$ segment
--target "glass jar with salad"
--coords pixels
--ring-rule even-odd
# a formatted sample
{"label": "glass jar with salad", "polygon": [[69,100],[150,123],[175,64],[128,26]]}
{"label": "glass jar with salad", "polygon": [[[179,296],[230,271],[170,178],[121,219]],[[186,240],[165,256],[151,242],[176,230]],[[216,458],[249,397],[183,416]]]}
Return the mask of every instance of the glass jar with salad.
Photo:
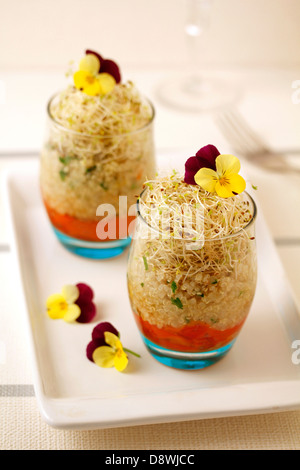
{"label": "glass jar with salad", "polygon": [[132,311],[143,340],[151,355],[164,365],[184,369],[200,369],[211,365],[226,355],[233,345],[250,311],[256,288],[256,255],[255,232],[256,204],[245,190],[245,180],[239,175],[240,161],[232,155],[221,155],[214,146],[209,145],[203,148],[187,161],[185,175],[173,174],[148,181],[138,201],[138,219],[128,264],[128,288]]}
{"label": "glass jar with salad", "polygon": [[53,229],[58,239],[68,250],[79,255],[91,258],[109,258],[121,254],[131,242],[130,233],[136,216],[132,208],[145,180],[154,176],[155,170],[155,154],[153,133],[154,109],[150,101],[143,97],[131,81],[122,82],[119,68],[114,61],[104,58],[94,51],[87,51],[73,77],[73,83],[50,100],[47,109],[48,116],[47,133],[41,154],[40,181],[43,201]]}

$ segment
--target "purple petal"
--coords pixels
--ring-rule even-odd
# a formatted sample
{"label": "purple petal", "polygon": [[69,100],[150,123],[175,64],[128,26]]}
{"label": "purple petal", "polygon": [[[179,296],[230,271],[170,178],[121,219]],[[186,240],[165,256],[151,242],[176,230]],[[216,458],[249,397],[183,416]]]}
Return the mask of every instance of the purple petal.
{"label": "purple petal", "polygon": [[[209,162],[209,166],[204,166],[207,168],[212,168],[210,169],[216,170],[215,161],[217,157],[220,153],[216,147],[210,144],[204,147],[203,147],[196,153],[196,157],[205,160],[205,165]],[[203,167],[202,165],[199,169]],[[201,163],[200,161],[199,159],[199,163]]]}
{"label": "purple petal", "polygon": [[202,168],[209,168],[213,170],[216,170],[215,160],[220,153],[215,146],[211,145],[207,145],[199,150],[194,157],[190,157],[185,164],[185,175],[184,179],[185,183],[190,184],[196,184],[194,178],[197,172]]}
{"label": "purple petal", "polygon": [[116,81],[116,83],[120,83],[121,79],[121,76],[119,68],[117,64],[113,61],[109,59],[105,59],[101,64],[100,69],[100,73],[107,73],[111,75]]}
{"label": "purple petal", "polygon": [[79,295],[78,300],[85,302],[91,302],[94,296],[94,293],[92,289],[87,284],[81,283],[76,284],[76,285],[79,290]]}
{"label": "purple petal", "polygon": [[90,361],[94,362],[92,356],[95,349],[101,346],[103,346],[105,345],[105,341],[97,340],[93,340],[87,345],[86,352],[87,357]]}
{"label": "purple petal", "polygon": [[81,313],[79,317],[78,317],[76,321],[80,323],[88,323],[92,321],[96,314],[96,307],[94,303],[92,302],[88,302],[80,301],[80,299],[77,299],[76,304],[80,307]]}
{"label": "purple petal", "polygon": [[112,333],[116,335],[117,336],[119,336],[119,333],[111,323],[107,322],[100,322],[93,330],[92,335],[92,339],[96,341],[100,340],[105,342],[104,337],[104,333],[107,331]]}
{"label": "purple petal", "polygon": [[185,183],[190,184],[196,184],[194,180],[194,177],[200,168],[198,160],[196,157],[191,157],[186,161],[185,166],[185,175],[184,179]]}

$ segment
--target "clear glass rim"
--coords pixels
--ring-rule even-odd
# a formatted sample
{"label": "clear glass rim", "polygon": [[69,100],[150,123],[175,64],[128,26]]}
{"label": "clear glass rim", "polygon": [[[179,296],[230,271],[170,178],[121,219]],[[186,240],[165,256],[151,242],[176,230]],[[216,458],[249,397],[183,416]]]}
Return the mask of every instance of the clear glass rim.
{"label": "clear glass rim", "polygon": [[[255,202],[251,195],[246,191],[244,191],[252,205],[253,211],[251,220],[241,229],[239,231],[225,236],[207,239],[208,238],[204,238],[204,242],[213,242],[225,240],[234,238],[238,236],[246,230],[252,225],[253,225],[256,219],[257,215],[257,207]],[[141,213],[140,208],[140,200],[145,192],[149,189],[145,188],[141,193],[137,201],[136,205],[138,218],[148,227],[152,230],[159,234],[163,235],[163,232],[162,232],[156,228],[152,227],[144,218]],[[182,238],[181,240],[187,243],[191,243],[191,240],[186,239],[186,240]]]}
{"label": "clear glass rim", "polygon": [[94,138],[103,139],[117,137],[129,136],[138,133],[142,132],[152,125],[155,117],[155,110],[154,106],[150,100],[142,94],[142,99],[145,100],[150,107],[152,113],[151,118],[145,125],[139,128],[132,131],[116,134],[112,134],[101,136],[103,135],[91,134],[87,134],[83,133],[67,128],[57,121],[55,119],[51,113],[50,107],[53,102],[61,93],[61,91],[54,94],[49,100],[47,106],[47,115],[50,120],[55,126],[63,131],[74,135],[79,137]]}

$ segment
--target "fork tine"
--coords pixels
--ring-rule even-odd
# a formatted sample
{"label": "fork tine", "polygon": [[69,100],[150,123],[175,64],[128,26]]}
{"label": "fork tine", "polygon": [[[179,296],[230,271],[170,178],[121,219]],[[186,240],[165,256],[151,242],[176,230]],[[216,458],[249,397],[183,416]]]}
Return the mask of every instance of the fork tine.
{"label": "fork tine", "polygon": [[225,116],[218,116],[216,119],[216,123],[219,128],[223,134],[225,138],[230,144],[237,153],[245,154],[248,153],[248,149],[246,148],[245,143],[241,138],[240,133],[237,133],[230,123],[228,121]]}
{"label": "fork tine", "polygon": [[274,154],[271,149],[266,146],[262,139],[255,134],[240,114],[236,112],[226,112],[216,118],[216,122],[224,136],[230,143],[235,151],[250,159],[252,163],[256,164],[266,169],[271,169],[269,170],[284,172],[293,170],[299,173],[300,171],[292,168],[281,154]]}
{"label": "fork tine", "polygon": [[228,112],[225,117],[228,124],[232,129],[232,132],[239,136],[240,141],[244,152],[246,154],[256,153],[258,149],[254,146],[252,141],[249,137],[247,133],[245,133],[243,128],[239,124],[239,120],[235,118],[235,117],[232,112]]}
{"label": "fork tine", "polygon": [[229,113],[228,119],[230,119],[234,127],[242,133],[244,137],[255,150],[255,152],[262,152],[266,153],[270,151],[269,150],[265,143],[252,129],[241,114],[237,111]]}
{"label": "fork tine", "polygon": [[231,112],[226,112],[221,115],[217,118],[217,124],[220,128],[224,135],[229,141],[233,145],[234,149],[245,155],[254,154],[263,154],[269,153],[269,150],[265,144],[252,130],[241,115],[237,111]]}

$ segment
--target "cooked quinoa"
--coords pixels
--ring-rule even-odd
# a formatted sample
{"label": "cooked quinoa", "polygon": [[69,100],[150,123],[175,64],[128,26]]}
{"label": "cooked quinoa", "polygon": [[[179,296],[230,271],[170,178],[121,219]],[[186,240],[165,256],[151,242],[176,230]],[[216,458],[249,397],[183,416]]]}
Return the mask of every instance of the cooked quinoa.
{"label": "cooked quinoa", "polygon": [[[226,199],[220,198],[216,195],[208,193],[198,186],[184,184],[182,176],[175,173],[173,175],[146,182],[146,189],[139,202],[139,232],[131,249],[128,272],[128,287],[133,310],[146,321],[159,327],[167,326],[180,327],[194,321],[202,322],[219,330],[231,328],[241,323],[247,316],[254,296],[256,284],[256,259],[254,225],[253,221],[254,207],[251,198],[245,193]],[[187,239],[176,237],[176,218],[178,214],[178,208],[189,207],[192,222],[187,233]],[[201,236],[197,237],[195,221],[200,212],[203,230]],[[162,213],[167,210],[170,215],[169,224],[162,223]]]}
{"label": "cooked quinoa", "polygon": [[41,155],[41,184],[43,196],[49,206],[61,214],[66,214],[80,219],[97,220],[96,209],[100,204],[112,204],[115,208],[118,216],[119,196],[128,196],[128,207],[134,204],[145,180],[154,176],[155,170],[155,162],[153,136],[153,108],[140,94],[131,82],[116,85],[113,91],[103,96],[88,96],[73,86],[69,87],[51,101],[49,108],[50,123],[48,136]]}

